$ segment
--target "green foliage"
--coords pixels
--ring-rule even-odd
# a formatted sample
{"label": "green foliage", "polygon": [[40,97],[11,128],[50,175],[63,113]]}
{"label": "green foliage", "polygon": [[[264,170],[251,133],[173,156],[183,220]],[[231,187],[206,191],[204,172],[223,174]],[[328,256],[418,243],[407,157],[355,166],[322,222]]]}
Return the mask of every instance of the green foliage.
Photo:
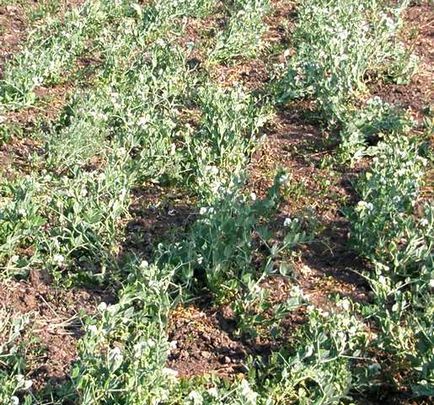
{"label": "green foliage", "polygon": [[362,108],[350,114],[346,122],[342,124],[342,128],[340,132],[341,143],[339,147],[340,157],[343,161],[355,161],[365,154],[371,154],[370,146],[376,145],[379,140],[392,133],[407,133],[412,128],[413,124],[410,118],[403,112],[384,102],[378,98],[374,98],[367,101],[366,105]]}
{"label": "green foliage", "polygon": [[226,29],[217,34],[216,43],[214,48],[209,55],[209,61],[226,62],[240,57],[249,58],[256,56],[263,45],[262,36],[266,30],[266,26],[263,19],[270,7],[269,0],[234,0]]}
{"label": "green foliage", "polygon": [[[367,345],[367,336],[363,324],[354,317],[345,313],[331,315],[312,308],[308,311],[308,321],[298,333],[291,349],[273,353],[268,366],[258,374],[258,387],[266,388],[266,394],[262,396],[268,399],[262,403],[336,404],[351,400],[350,391],[356,388],[357,382],[353,368],[353,361],[361,358],[364,349]],[[347,299],[339,303],[340,307],[346,311],[350,308],[351,304]]]}
{"label": "green foliage", "polygon": [[[133,3],[129,1],[90,0],[59,17],[59,2],[43,2],[34,17],[34,28],[22,51],[6,64],[0,84],[0,143],[24,136],[29,129],[14,121],[11,111],[38,104],[38,89],[72,81],[86,80],[69,99],[59,118],[34,130],[43,145],[31,158],[32,172],[26,176],[17,169],[16,177],[2,177],[0,188],[0,264],[3,276],[25,276],[30,269],[48,270],[59,286],[78,282],[100,282],[120,287],[115,305],[100,304],[97,314],[88,317],[72,372],[66,400],[87,404],[273,404],[278,403],[329,404],[349,402],[387,382],[391,386],[396,375],[403,376],[416,397],[434,392],[433,290],[434,286],[434,207],[419,198],[427,163],[427,149],[406,137],[413,123],[405,114],[376,98],[358,104],[372,78],[378,75],[401,84],[408,81],[415,69],[414,57],[396,40],[406,2],[303,0],[299,4],[293,56],[279,85],[281,100],[313,97],[324,120],[341,131],[340,155],[345,161],[372,154],[374,163],[355,183],[361,201],[348,211],[353,248],[372,266],[365,274],[373,293],[372,303],[355,305],[347,299],[332,303],[332,315],[312,306],[289,272],[295,249],[313,239],[308,223],[288,217],[278,231],[273,222],[287,177],[280,173],[265,198],[259,199],[245,191],[246,166],[272,110],[268,102],[240,88],[219,88],[205,71],[216,63],[257,56],[263,47],[264,18],[272,4],[267,0],[236,0],[227,5],[228,23],[216,32],[206,60],[193,70],[188,61],[196,44],[183,44],[185,23],[211,15],[218,2],[210,0],[170,0]],[[210,294],[213,305],[226,304],[234,311],[235,336],[250,344],[270,342],[269,352],[246,359],[246,376],[232,380],[211,376],[183,380],[166,367],[170,346],[167,335],[169,314],[173,307],[202,293]],[[133,188],[144,190],[152,183],[178,185],[199,201],[197,220],[186,229],[182,239],[165,241],[152,255],[153,264],[138,261],[123,242]],[[8,312],[0,312],[0,403],[38,403],[41,393],[31,392],[21,334],[28,318],[12,319]],[[281,321],[295,310],[305,323],[288,336]],[[272,280],[284,278],[289,285],[287,296],[275,303]],[[91,56],[91,67],[82,69],[83,62]]]}
{"label": "green foliage", "polygon": [[79,58],[87,56],[94,58],[95,54],[102,60],[102,66],[106,73],[117,64],[137,47],[145,48],[151,40],[158,39],[160,35],[174,28],[173,23],[186,16],[204,16],[211,12],[214,2],[207,0],[181,1],[166,0],[153,3],[146,7],[123,0],[119,1],[97,0],[99,1],[87,1],[81,6],[66,12],[63,18],[52,18],[48,15],[44,23],[37,26],[30,36],[31,39],[24,50],[17,55],[6,67],[4,76],[0,82],[0,101],[8,109],[14,109],[34,104],[36,100],[35,89],[41,86],[47,86],[62,83],[77,69]]}
{"label": "green foliage", "polygon": [[[214,300],[218,303],[231,303],[237,318],[240,332],[249,336],[255,336],[260,328],[271,330],[283,315],[300,304],[298,297],[291,297],[283,306],[270,305],[268,301],[269,292],[262,285],[265,279],[273,273],[285,271],[285,263],[281,263],[280,268],[275,268],[277,259],[284,253],[309,240],[309,236],[302,228],[302,224],[295,219],[289,222],[282,242],[273,241],[273,233],[268,229],[266,222],[278,205],[284,176],[280,174],[264,200],[252,199],[243,195],[238,188],[224,192],[211,206],[201,208],[199,218],[192,227],[184,242],[178,243],[162,255],[162,262],[167,261],[177,267],[177,280],[190,289],[205,287],[213,294]],[[253,260],[261,247],[266,250],[263,267],[258,269]],[[274,314],[270,319],[270,325],[264,315],[270,309]]]}
{"label": "green foliage", "polygon": [[257,143],[259,131],[267,120],[269,115],[269,107],[260,105],[260,101],[240,89],[226,90],[211,86],[199,90],[197,103],[201,111],[201,117],[197,131],[186,137],[187,160],[189,167],[185,170],[192,171],[193,185],[199,195],[206,200],[214,199],[220,189],[230,188],[233,179],[242,176],[245,167],[249,156]]}
{"label": "green foliage", "polygon": [[401,24],[400,15],[408,1],[402,1],[393,7],[382,1],[315,0],[301,2],[298,10],[299,18],[294,34],[296,53],[289,63],[287,72],[281,83],[281,101],[303,97],[315,98],[318,109],[329,124],[344,122],[357,96],[366,92],[366,86],[369,76],[386,72],[390,64],[394,62],[392,73],[398,81],[402,75],[411,75],[412,71],[408,66],[402,56],[402,48],[396,45],[396,33]]}
{"label": "green foliage", "polygon": [[167,400],[169,387],[174,380],[169,369],[164,368],[169,348],[165,330],[170,302],[168,292],[173,271],[168,268],[159,268],[145,264],[137,265],[131,274],[124,289],[120,291],[118,304],[108,306],[103,304],[99,306],[100,313],[98,321],[90,320],[86,327],[86,336],[80,341],[79,353],[80,359],[72,371],[72,377],[78,393],[80,404],[135,404],[156,403]]}
{"label": "green foliage", "polygon": [[[411,262],[418,263],[417,255],[424,255],[423,249],[419,250],[425,245],[429,249],[430,224],[425,228],[420,225],[420,221],[411,215],[417,198],[426,160],[419,155],[417,146],[406,138],[398,136],[390,138],[389,142],[382,142],[377,146],[372,168],[359,180],[357,190],[361,199],[354,210],[351,223],[353,228],[352,237],[355,245],[361,254],[374,261],[393,266],[391,270],[404,276],[411,273]],[[426,239],[422,237],[425,233]]]}
{"label": "green foliage", "polygon": [[29,390],[33,382],[25,377],[25,360],[22,351],[22,345],[19,341],[22,333],[29,321],[28,317],[12,317],[11,313],[3,309],[0,312],[0,359],[1,363],[0,368],[0,401],[4,404],[12,404],[19,403],[19,396],[24,399],[24,404],[30,404],[31,402]]}
{"label": "green foliage", "polygon": [[48,24],[36,28],[34,33],[30,36],[31,40],[27,47],[7,66],[6,72],[1,82],[0,95],[2,102],[13,107],[23,105],[33,104],[35,97],[34,89],[38,86],[62,82],[66,70],[71,68],[76,60],[85,51],[87,40],[99,30],[106,15],[102,12],[103,2],[88,2],[78,9],[74,9],[66,14],[63,23],[59,19],[49,20]]}
{"label": "green foliage", "polygon": [[432,204],[425,204],[417,215],[418,196],[424,174],[425,159],[420,156],[418,145],[404,137],[396,136],[378,145],[371,170],[361,177],[357,185],[361,200],[349,214],[352,227],[352,242],[359,252],[374,264],[374,274],[367,275],[374,293],[375,303],[366,309],[366,316],[372,317],[377,322],[380,332],[374,345],[393,356],[394,373],[406,372],[408,381],[412,384],[415,395],[431,395],[434,390],[434,348],[432,319],[433,313],[432,290],[434,283],[434,209]]}
{"label": "green foliage", "polygon": [[36,197],[40,188],[39,184],[32,178],[17,181],[4,184],[1,190],[2,203],[0,207],[0,262],[5,265],[6,272],[19,273],[29,265],[29,258],[23,255],[21,257],[16,254],[20,247],[24,249],[33,244],[42,226],[46,224],[46,220],[41,213],[41,203]]}

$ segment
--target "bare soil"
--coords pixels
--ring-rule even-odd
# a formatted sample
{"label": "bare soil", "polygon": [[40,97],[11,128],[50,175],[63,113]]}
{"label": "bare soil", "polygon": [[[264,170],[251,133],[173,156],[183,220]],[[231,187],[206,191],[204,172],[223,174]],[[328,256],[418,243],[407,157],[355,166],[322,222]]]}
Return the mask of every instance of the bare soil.
{"label": "bare soil", "polygon": [[233,338],[229,332],[231,328],[231,321],[224,318],[221,312],[215,309],[204,309],[194,306],[185,307],[181,306],[172,312],[170,320],[169,337],[172,347],[169,357],[168,366],[178,371],[180,377],[188,377],[210,373],[226,377],[246,371],[243,363],[249,350],[240,341]]}

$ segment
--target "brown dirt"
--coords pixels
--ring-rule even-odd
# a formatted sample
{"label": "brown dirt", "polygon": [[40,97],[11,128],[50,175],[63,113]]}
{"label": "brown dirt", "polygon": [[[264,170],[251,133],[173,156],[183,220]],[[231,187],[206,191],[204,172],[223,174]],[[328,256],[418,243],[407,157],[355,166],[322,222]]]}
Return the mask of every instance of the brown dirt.
{"label": "brown dirt", "polygon": [[[19,51],[22,43],[26,38],[29,25],[28,18],[26,14],[31,9],[37,7],[39,1],[33,0],[28,0],[26,3],[20,2],[21,4],[0,5],[0,79],[2,75],[2,70],[5,63],[12,58],[15,53]],[[85,2],[82,0],[62,0],[62,4],[60,5],[59,14],[61,15],[66,11],[74,7],[77,7]]]}
{"label": "brown dirt", "polygon": [[99,302],[113,302],[112,296],[102,291],[81,289],[75,288],[70,290],[58,289],[52,286],[48,277],[38,272],[31,272],[29,281],[9,281],[0,283],[0,308],[6,310],[14,317],[25,315],[30,316],[30,323],[22,335],[21,339],[25,346],[26,356],[27,378],[32,380],[32,389],[36,392],[42,389],[48,384],[57,384],[67,379],[71,364],[76,358],[76,349],[77,341],[82,334],[82,328],[81,320],[84,314],[93,314]]}
{"label": "brown dirt", "polygon": [[121,255],[127,253],[134,252],[137,256],[147,260],[152,260],[152,254],[157,243],[163,240],[175,240],[176,235],[182,234],[187,226],[193,222],[197,214],[194,202],[194,199],[181,190],[162,187],[152,183],[132,191],[132,201],[129,211],[131,218],[125,225],[125,240]]}
{"label": "brown dirt", "polygon": [[[217,307],[213,305],[211,297],[201,297],[201,303],[186,306],[180,305],[171,313],[169,321],[169,339],[171,347],[167,366],[177,371],[180,377],[189,377],[207,375],[216,375],[230,379],[247,371],[246,363],[249,356],[261,357],[265,359],[274,351],[283,345],[287,346],[296,330],[305,322],[305,307],[301,307],[285,316],[280,323],[283,334],[274,338],[265,330],[254,338],[238,335],[236,329],[237,324],[233,310],[227,304]],[[262,283],[262,287],[268,289],[270,293],[269,302],[273,304],[283,303],[288,299],[290,291],[288,281],[282,277],[272,276]],[[268,318],[271,313],[262,313],[263,317]]]}
{"label": "brown dirt", "polygon": [[232,338],[226,330],[229,325],[225,325],[221,313],[215,310],[202,310],[196,306],[179,307],[171,313],[169,325],[169,340],[172,346],[168,361],[168,366],[178,371],[180,377],[189,377],[197,375],[212,374],[227,376],[246,372],[243,362],[246,358],[248,349],[239,341]]}
{"label": "brown dirt", "polygon": [[6,143],[0,145],[0,169],[1,175],[9,179],[14,178],[17,172],[28,174],[34,169],[31,163],[31,156],[36,153],[40,153],[43,151],[37,141],[27,138],[22,139],[14,138]]}
{"label": "brown dirt", "polygon": [[[302,249],[294,263],[294,275],[306,295],[312,303],[328,311],[333,304],[328,295],[348,296],[358,301],[365,301],[369,299],[368,289],[363,280],[353,270],[364,266],[347,247],[348,225],[340,212],[341,206],[354,198],[349,182],[356,173],[338,172],[330,177],[330,170],[321,168],[322,159],[333,154],[337,142],[308,119],[310,106],[300,103],[279,111],[273,121],[266,130],[267,138],[251,159],[249,170],[249,191],[256,193],[258,197],[264,197],[268,188],[272,185],[276,171],[282,167],[290,174],[292,191],[281,207],[275,219],[277,233],[282,231],[284,219],[296,215],[315,216],[321,224],[322,234],[318,240]],[[228,377],[245,372],[243,365],[246,355],[251,354],[267,356],[272,348],[282,344],[287,344],[296,329],[304,323],[303,308],[288,315],[282,322],[286,332],[283,341],[274,341],[266,338],[247,342],[234,338],[235,321],[227,308],[210,307],[191,306],[179,308],[171,314],[169,336],[173,344],[168,366],[178,371],[181,378],[206,374],[215,374]],[[240,62],[231,66],[220,65],[215,67],[211,73],[213,80],[224,86],[232,86],[238,82],[252,91],[263,89],[270,80],[267,66],[274,61],[280,61],[281,54]],[[273,13],[267,18],[268,30],[265,36],[274,45],[287,43],[294,17],[293,3],[284,0],[276,2]],[[263,286],[269,289],[272,303],[283,302],[288,297],[290,284],[287,279],[272,277],[265,281]],[[150,241],[155,235],[154,226],[160,227],[158,216],[151,210],[151,218],[157,217],[155,225],[146,218],[144,225],[153,227],[147,234]],[[163,213],[162,224],[168,221]],[[176,222],[182,227],[185,223]]]}
{"label": "brown dirt", "polygon": [[[296,267],[297,278],[302,288],[314,303],[322,307],[331,305],[326,296],[333,294],[348,296],[357,301],[366,301],[370,299],[369,289],[362,277],[357,274],[368,267],[348,246],[349,225],[341,211],[342,207],[353,203],[356,198],[350,182],[366,167],[366,162],[361,162],[354,168],[322,168],[321,162],[328,158],[332,158],[338,141],[309,119],[310,111],[309,103],[300,102],[292,104],[278,111],[274,120],[266,131],[267,137],[257,152],[253,155],[249,170],[249,189],[262,197],[267,188],[271,186],[274,176],[278,169],[283,168],[290,176],[289,197],[280,208],[278,215],[281,225],[285,217],[302,216],[313,216],[319,223],[316,240],[302,249]],[[409,28],[418,27],[412,37],[406,36],[406,42],[412,46],[421,59],[421,67],[420,72],[409,85],[380,84],[373,92],[391,103],[409,109],[418,118],[428,104],[433,105],[434,53],[434,7],[427,4],[411,5],[405,16]]]}
{"label": "brown dirt", "polygon": [[405,85],[399,85],[391,83],[379,83],[375,85],[372,91],[374,95],[381,97],[384,101],[409,110],[416,119],[422,119],[424,109],[430,106],[434,109],[434,6],[427,1],[420,4],[411,5],[405,13],[405,29],[403,33],[403,39],[406,46],[414,52],[419,58],[418,71],[409,84]]}
{"label": "brown dirt", "polygon": [[[16,53],[20,51],[27,37],[27,33],[30,28],[30,22],[26,14],[27,13],[38,6],[38,1],[30,0],[24,4],[0,6],[0,80],[2,76],[5,63],[13,58]],[[64,83],[59,85],[47,87],[42,86],[36,89],[35,93],[39,100],[38,106],[24,109],[14,112],[8,112],[4,117],[0,117],[8,123],[17,124],[21,125],[25,129],[30,129],[34,127],[37,122],[41,120],[50,121],[56,118],[64,105],[71,89],[70,83]],[[85,0],[62,0],[57,13],[61,19],[65,12],[84,3]],[[80,61],[79,66],[83,68],[89,63],[85,61]]]}
{"label": "brown dirt", "polygon": [[25,11],[23,7],[19,5],[11,5],[7,6],[0,6],[0,79],[2,75],[4,63],[11,58],[12,55],[19,49],[19,45],[25,37],[26,25],[27,24],[25,15]]}
{"label": "brown dirt", "polygon": [[[284,217],[305,216],[318,220],[320,232],[317,240],[300,250],[294,262],[295,276],[312,303],[327,310],[332,304],[327,295],[337,294],[361,301],[369,300],[369,292],[365,283],[355,272],[366,267],[347,246],[348,224],[340,211],[341,207],[354,198],[349,182],[360,168],[351,172],[321,168],[322,159],[333,155],[337,142],[306,118],[309,106],[292,105],[278,112],[273,122],[267,129],[268,138],[253,156],[250,166],[250,190],[261,197],[272,183],[274,174],[278,168],[285,168],[291,176],[291,193],[278,212],[276,222],[282,229]],[[54,289],[37,274],[28,282],[0,284],[0,300],[17,314],[30,314],[34,322],[26,336],[37,336],[37,349],[33,348],[29,354],[31,365],[29,372],[37,391],[48,382],[66,378],[71,363],[76,357],[76,342],[81,332],[78,314],[80,310],[91,314],[99,302],[109,300],[102,293],[76,289],[68,291]],[[249,353],[267,353],[267,342],[261,342],[257,345],[246,344],[233,337],[233,315],[224,308],[210,308],[191,305],[177,308],[170,316],[169,336],[172,346],[168,366],[177,370],[184,377],[213,373],[224,376],[231,376],[245,372],[244,361]],[[135,191],[130,212],[132,219],[126,225],[124,253],[132,252],[149,259],[157,241],[183,231],[195,218],[194,201],[178,191],[152,184]],[[221,66],[214,72],[214,79],[223,84],[242,83],[252,90],[261,88],[268,82],[267,61],[257,59],[240,63],[235,67]],[[275,44],[289,42],[287,37],[293,15],[293,4],[284,0],[276,2],[275,12],[267,20],[269,27],[265,38]],[[220,21],[216,18],[204,23],[208,33],[203,33],[204,26],[192,27],[184,43],[206,40]],[[416,111],[426,101],[421,101],[427,92],[427,81],[412,83],[414,95],[409,97],[408,103],[413,103]],[[287,283],[276,280],[267,280],[277,302],[283,300],[288,294]],[[297,313],[289,316],[284,322],[289,333],[303,323],[303,314]],[[24,155],[15,159],[25,165],[33,145],[24,144],[15,149]],[[191,61],[200,65],[203,56],[199,53],[192,55]],[[421,24],[423,39],[420,44],[428,43],[429,34]],[[393,94],[393,88],[381,87],[385,95]],[[10,150],[0,151],[0,159],[8,157]],[[406,99],[397,94],[395,99]],[[32,357],[32,352],[42,353]]]}
{"label": "brown dirt", "polygon": [[272,46],[278,44],[288,46],[290,42],[290,35],[292,31],[296,16],[295,11],[297,6],[295,2],[291,0],[272,0],[272,13],[264,18],[268,28],[264,36],[264,41]]}
{"label": "brown dirt", "polygon": [[16,112],[12,111],[6,114],[4,121],[10,138],[4,139],[0,139],[0,172],[2,176],[10,179],[27,174],[39,169],[32,162],[32,155],[43,155],[44,148],[40,140],[27,137],[27,134],[31,134],[36,128],[44,128],[47,122],[52,122],[57,118],[65,105],[71,88],[68,84],[49,88],[41,88],[37,90],[40,101],[39,106],[21,110]]}

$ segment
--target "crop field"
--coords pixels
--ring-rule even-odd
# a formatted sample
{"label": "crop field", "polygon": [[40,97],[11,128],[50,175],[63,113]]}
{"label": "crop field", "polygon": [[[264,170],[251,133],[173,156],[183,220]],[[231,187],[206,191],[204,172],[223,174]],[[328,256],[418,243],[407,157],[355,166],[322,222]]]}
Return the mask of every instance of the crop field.
{"label": "crop field", "polygon": [[266,405],[281,404],[434,404],[434,2],[423,0],[0,0],[0,405],[61,404],[99,405],[190,404]]}

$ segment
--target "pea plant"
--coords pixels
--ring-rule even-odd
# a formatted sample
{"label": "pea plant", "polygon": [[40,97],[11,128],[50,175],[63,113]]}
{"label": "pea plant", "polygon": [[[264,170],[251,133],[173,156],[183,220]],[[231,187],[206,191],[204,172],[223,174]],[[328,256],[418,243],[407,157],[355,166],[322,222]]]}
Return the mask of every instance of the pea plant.
{"label": "pea plant", "polygon": [[269,10],[270,5],[268,0],[235,0],[231,7],[229,20],[226,29],[217,35],[215,47],[210,53],[209,58],[210,62],[229,62],[237,58],[250,58],[256,56],[263,45],[262,36],[266,30],[266,26],[263,19]]}
{"label": "pea plant", "polygon": [[431,293],[434,278],[433,255],[433,206],[429,203],[423,203],[418,214],[416,210],[427,161],[421,155],[420,145],[401,136],[396,136],[378,145],[371,170],[359,179],[357,186],[361,199],[355,208],[350,211],[349,216],[352,226],[351,237],[355,248],[372,263],[374,272],[367,275],[375,296],[375,304],[365,309],[367,316],[373,318],[379,325],[380,333],[375,344],[394,356],[394,372],[400,372],[406,368],[415,395],[431,395],[433,391],[433,355],[432,325],[429,320],[433,313]]}
{"label": "pea plant", "polygon": [[[281,268],[275,262],[285,252],[289,252],[297,246],[309,241],[309,235],[298,220],[294,219],[287,227],[286,234],[281,242],[273,241],[273,235],[264,222],[278,207],[283,178],[282,174],[275,178],[275,183],[264,200],[257,200],[243,195],[239,188],[223,192],[213,205],[201,208],[199,218],[192,228],[184,243],[176,243],[171,249],[163,250],[162,260],[168,262],[177,267],[176,275],[182,285],[191,290],[199,289],[205,286],[213,295],[217,303],[234,303],[233,307],[239,318],[239,325],[243,333],[256,334],[255,328],[260,325],[265,326],[267,321],[260,314],[265,312],[267,305],[267,291],[261,284],[269,276],[280,272]],[[254,263],[254,257],[261,245],[268,250],[262,268],[257,269]],[[297,299],[291,301],[290,306],[296,306]],[[280,311],[277,306],[273,308],[276,314]]]}
{"label": "pea plant", "polygon": [[[282,81],[281,101],[303,97],[314,97],[318,109],[326,121],[331,124],[345,122],[355,98],[366,92],[366,84],[370,76],[384,72],[391,63],[398,60],[403,65],[404,61],[396,47],[396,33],[401,24],[400,16],[407,3],[405,0],[392,7],[378,1],[368,2],[346,1],[331,2],[327,0],[302,2],[299,7],[299,19],[294,34],[296,54],[290,61],[287,71]],[[401,66],[401,71],[409,74],[410,69],[406,66]],[[400,77],[400,69],[396,68],[395,74]]]}

